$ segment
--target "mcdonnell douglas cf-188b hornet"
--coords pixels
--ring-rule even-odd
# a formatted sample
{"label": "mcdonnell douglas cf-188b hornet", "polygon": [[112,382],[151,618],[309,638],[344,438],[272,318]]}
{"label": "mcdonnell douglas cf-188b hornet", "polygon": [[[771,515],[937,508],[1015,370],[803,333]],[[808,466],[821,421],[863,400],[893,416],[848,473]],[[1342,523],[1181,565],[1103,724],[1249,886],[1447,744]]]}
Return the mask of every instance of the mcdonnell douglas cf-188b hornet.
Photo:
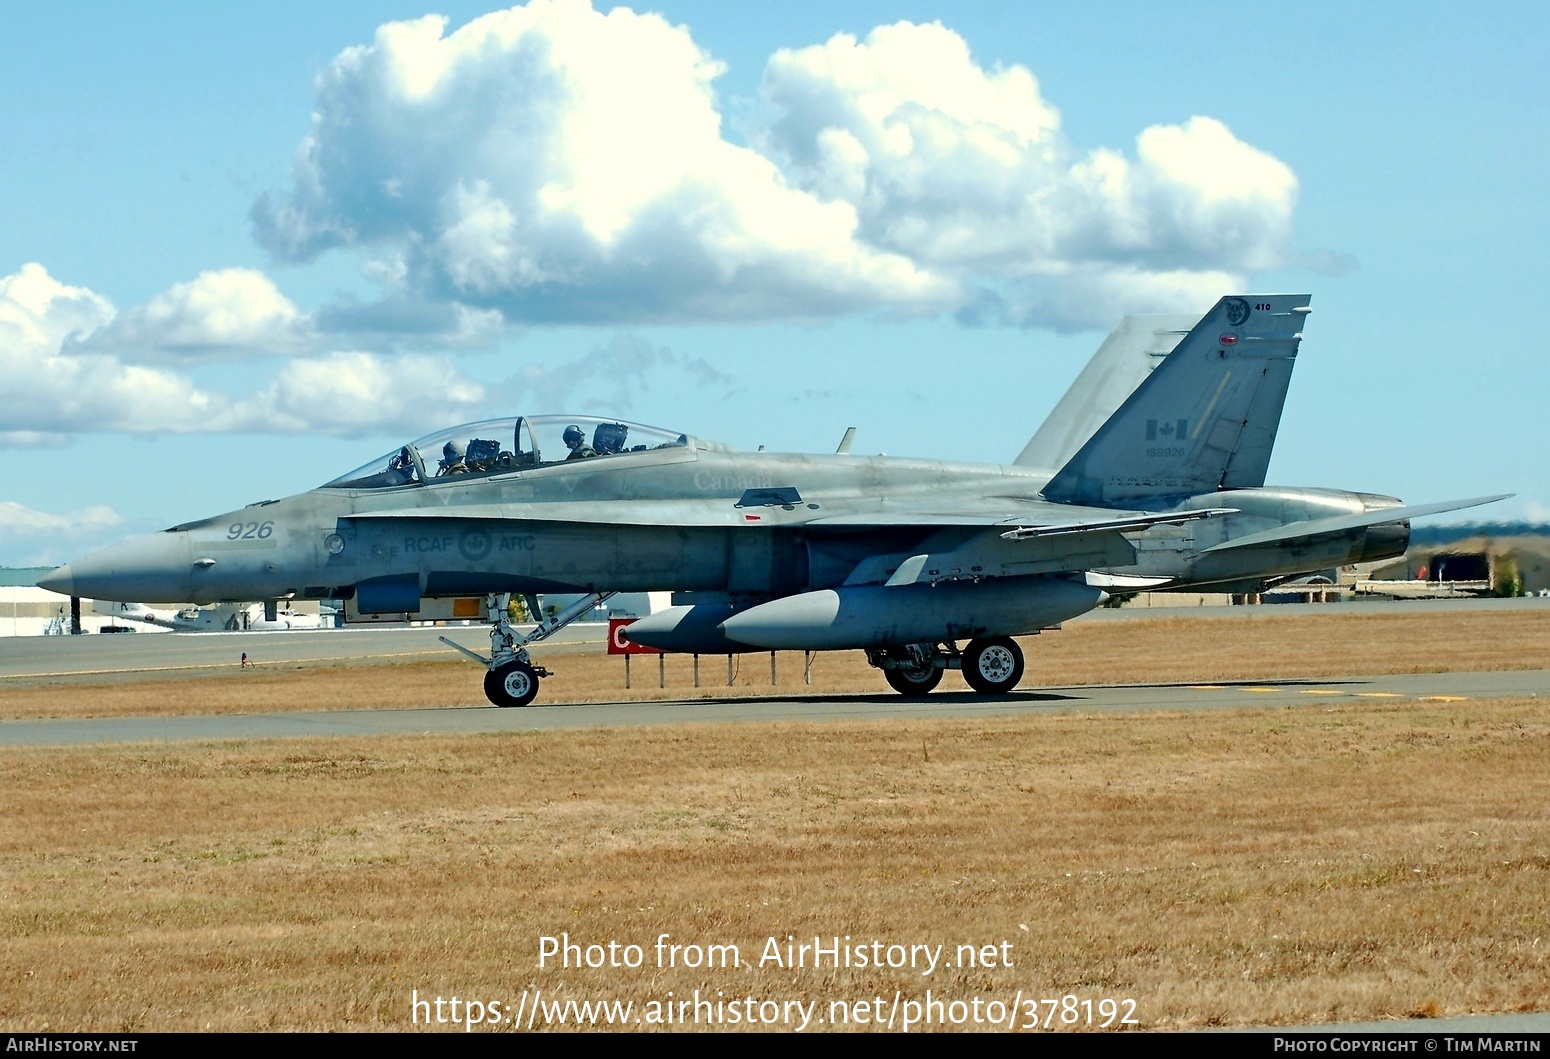
{"label": "mcdonnell douglas cf-188b hornet", "polygon": [[[115,600],[198,602],[346,598],[360,614],[419,613],[425,600],[483,595],[493,643],[489,658],[459,647],[486,665],[486,694],[499,706],[527,706],[548,673],[533,664],[526,649],[616,592],[672,591],[674,605],[626,628],[627,638],[646,646],[683,653],[858,649],[903,694],[925,694],[953,668],[980,694],[1006,693],[1020,683],[1025,663],[1014,635],[1035,632],[1096,607],[1113,591],[1178,589],[1251,592],[1297,575],[1404,553],[1413,517],[1475,505],[1498,497],[1409,506],[1387,496],[1319,488],[1265,487],[1265,475],[1308,309],[1306,295],[1225,297],[1193,326],[1176,318],[1127,318],[1017,460],[1005,466],[849,454],[802,455],[739,451],[682,433],[589,417],[527,416],[465,425],[425,437],[309,492],[181,525],[104,549],[52,572],[40,585],[63,593]],[[509,595],[523,594],[535,615],[537,593],[580,593],[584,598],[523,634],[508,621]]]}

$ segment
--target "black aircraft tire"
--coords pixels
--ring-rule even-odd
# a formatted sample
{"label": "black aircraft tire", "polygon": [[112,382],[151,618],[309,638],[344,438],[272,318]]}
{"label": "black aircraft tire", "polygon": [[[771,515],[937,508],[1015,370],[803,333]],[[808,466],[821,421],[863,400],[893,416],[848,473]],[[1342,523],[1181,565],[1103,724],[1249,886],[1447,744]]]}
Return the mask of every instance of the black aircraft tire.
{"label": "black aircraft tire", "polygon": [[1024,659],[1020,646],[1010,637],[989,637],[971,641],[963,655],[962,672],[966,681],[975,692],[984,695],[1004,694],[1017,686],[1024,674]]}
{"label": "black aircraft tire", "polygon": [[894,690],[905,696],[923,696],[931,692],[941,681],[943,670],[932,666],[922,677],[920,669],[883,669],[885,679]]}
{"label": "black aircraft tire", "polygon": [[489,701],[496,706],[505,708],[524,707],[532,703],[539,691],[539,678],[531,665],[521,661],[511,661],[488,670],[484,679],[484,690]]}

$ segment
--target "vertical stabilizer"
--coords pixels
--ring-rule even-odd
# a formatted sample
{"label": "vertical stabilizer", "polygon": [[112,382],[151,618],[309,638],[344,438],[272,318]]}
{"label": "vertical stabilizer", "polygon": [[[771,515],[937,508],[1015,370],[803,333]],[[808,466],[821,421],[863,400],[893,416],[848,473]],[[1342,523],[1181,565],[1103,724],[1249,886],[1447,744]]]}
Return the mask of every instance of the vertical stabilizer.
{"label": "vertical stabilizer", "polygon": [[1018,466],[1055,470],[1066,464],[1201,318],[1195,314],[1126,315],[1109,335],[1014,462]]}
{"label": "vertical stabilizer", "polygon": [[1214,306],[1057,473],[1043,492],[1048,499],[1100,505],[1121,505],[1141,498],[1204,493],[1225,488],[1255,487],[1263,483],[1308,308],[1308,295],[1260,295],[1224,298]]}

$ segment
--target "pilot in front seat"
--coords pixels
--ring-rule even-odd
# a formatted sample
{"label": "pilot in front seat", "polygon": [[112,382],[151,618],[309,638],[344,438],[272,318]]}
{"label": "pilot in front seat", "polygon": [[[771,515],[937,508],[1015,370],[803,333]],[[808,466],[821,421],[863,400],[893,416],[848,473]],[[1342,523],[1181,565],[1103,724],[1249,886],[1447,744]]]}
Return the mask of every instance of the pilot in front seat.
{"label": "pilot in front seat", "polygon": [[586,441],[585,434],[579,425],[573,424],[565,429],[562,436],[564,443],[570,450],[567,460],[573,460],[594,457],[598,453]]}

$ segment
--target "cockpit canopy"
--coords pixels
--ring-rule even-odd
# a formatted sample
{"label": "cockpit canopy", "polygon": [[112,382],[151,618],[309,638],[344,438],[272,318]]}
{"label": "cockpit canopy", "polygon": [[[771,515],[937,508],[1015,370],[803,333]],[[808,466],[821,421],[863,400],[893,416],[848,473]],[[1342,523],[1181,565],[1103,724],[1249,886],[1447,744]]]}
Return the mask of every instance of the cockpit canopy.
{"label": "cockpit canopy", "polygon": [[539,416],[489,420],[446,429],[426,436],[325,484],[324,488],[369,489],[419,484],[432,480],[473,475],[478,476],[552,466],[578,460],[617,456],[659,449],[693,446],[702,449],[725,449],[720,445],[651,426],[586,416]]}

